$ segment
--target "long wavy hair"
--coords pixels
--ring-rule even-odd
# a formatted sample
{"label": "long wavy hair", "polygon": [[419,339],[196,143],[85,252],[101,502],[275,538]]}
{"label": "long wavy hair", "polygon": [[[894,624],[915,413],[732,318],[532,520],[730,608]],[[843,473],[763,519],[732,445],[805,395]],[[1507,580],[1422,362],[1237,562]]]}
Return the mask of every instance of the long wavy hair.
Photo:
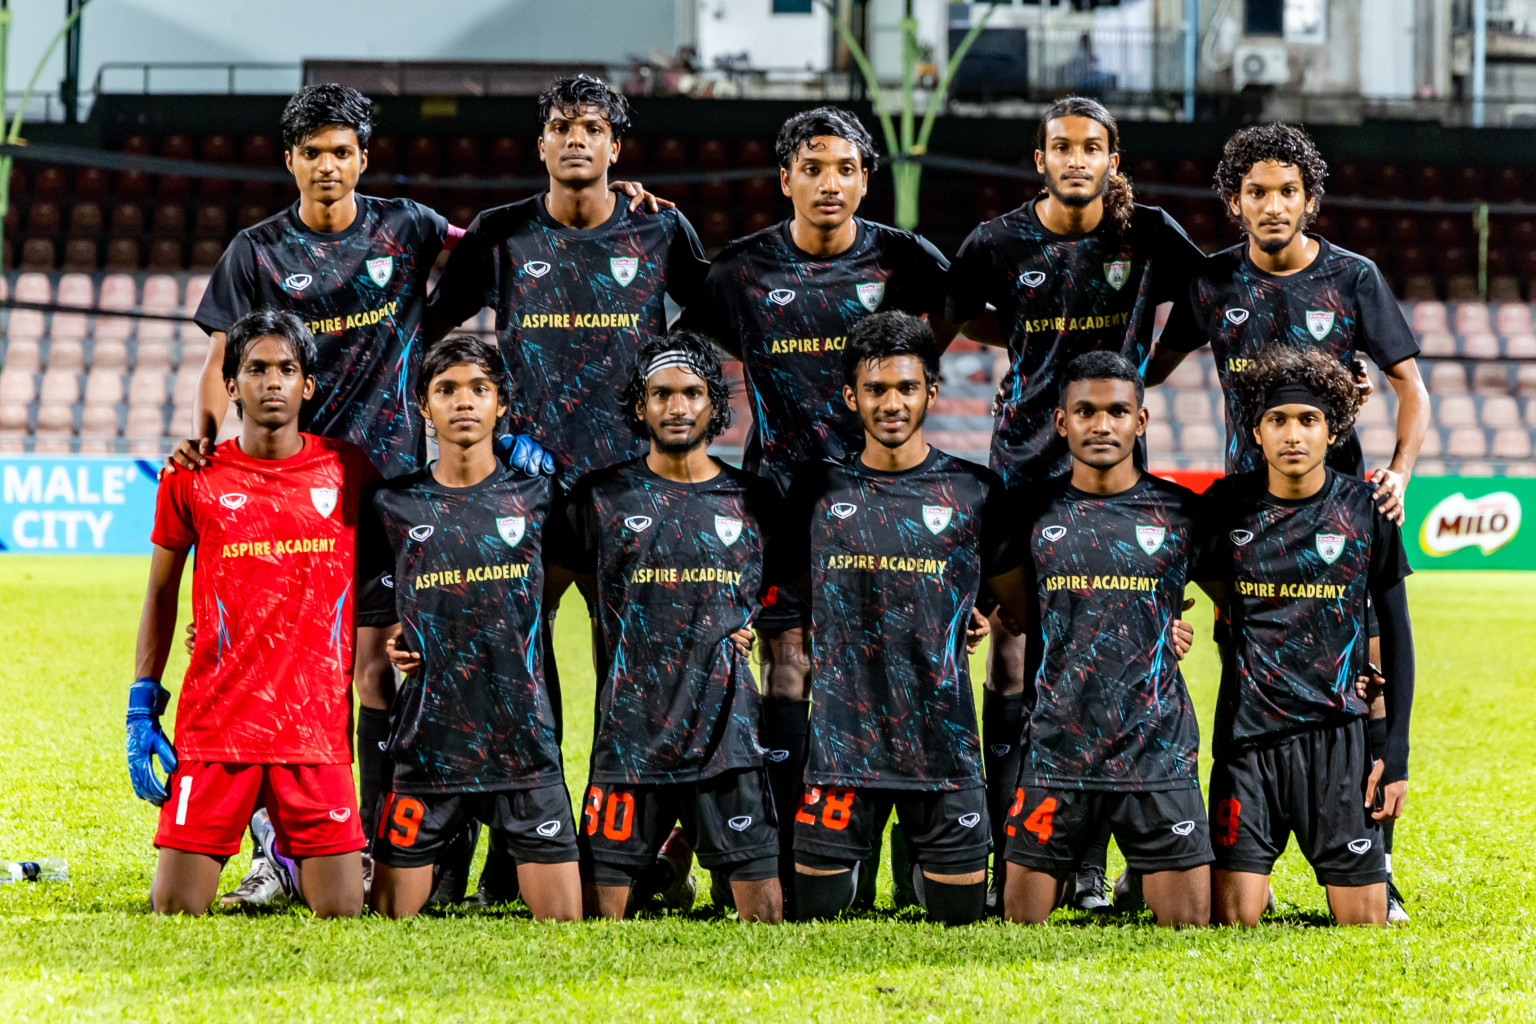
{"label": "long wavy hair", "polygon": [[[1066,117],[1086,117],[1104,126],[1107,133],[1111,155],[1120,153],[1118,127],[1115,117],[1098,101],[1087,97],[1069,96],[1055,102],[1042,116],[1037,127],[1036,148],[1041,151],[1045,149],[1047,126],[1051,120]],[[1103,199],[1105,221],[1114,234],[1125,234],[1130,228],[1134,200],[1133,189],[1128,177],[1118,169],[1109,172]]]}

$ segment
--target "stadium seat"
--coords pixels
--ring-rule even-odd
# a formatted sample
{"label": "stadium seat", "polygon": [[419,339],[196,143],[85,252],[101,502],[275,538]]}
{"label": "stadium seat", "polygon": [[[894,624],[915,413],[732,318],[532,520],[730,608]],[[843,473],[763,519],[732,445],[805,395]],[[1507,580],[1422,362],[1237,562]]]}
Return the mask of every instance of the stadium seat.
{"label": "stadium seat", "polygon": [[1205,455],[1222,452],[1224,444],[1223,433],[1210,423],[1193,423],[1180,426],[1178,433],[1180,451],[1188,454]]}
{"label": "stadium seat", "polygon": [[651,155],[651,163],[655,170],[664,173],[676,173],[688,170],[688,151],[686,146],[680,139],[668,138],[657,143]]}
{"label": "stadium seat", "polygon": [[1482,302],[1462,302],[1455,305],[1451,323],[1453,331],[1458,334],[1467,334],[1492,331],[1492,324],[1489,307]]}
{"label": "stadium seat", "polygon": [[28,235],[55,235],[60,233],[62,226],[62,217],[59,205],[53,202],[37,201],[30,204],[26,219],[26,231]]}
{"label": "stadium seat", "polygon": [[80,376],[78,372],[69,368],[56,369],[51,366],[43,375],[39,389],[38,402],[45,403],[71,405],[80,400]]}
{"label": "stadium seat", "polygon": [[1481,424],[1490,429],[1510,428],[1520,426],[1520,415],[1518,405],[1514,397],[1507,394],[1486,396],[1482,401],[1479,416]]}
{"label": "stadium seat", "polygon": [[37,199],[58,200],[69,194],[69,182],[63,170],[58,167],[48,166],[39,170],[32,181],[31,194]]}
{"label": "stadium seat", "polygon": [[187,136],[179,134],[171,134],[162,138],[159,147],[159,155],[168,159],[189,160],[194,160],[194,153],[191,141]]}
{"label": "stadium seat", "polygon": [[183,269],[181,244],[175,240],[167,239],[158,239],[151,244],[149,256],[147,263],[147,269],[154,271],[179,271]]}
{"label": "stadium seat", "polygon": [[[1406,299],[1417,300],[1438,299],[1441,295],[1433,277],[1425,273],[1411,272],[1405,274],[1401,287],[1401,296]],[[1413,254],[1422,262],[1423,252],[1415,247],[1410,247],[1403,252]]]}
{"label": "stadium seat", "polygon": [[722,141],[715,139],[709,139],[701,142],[696,153],[695,162],[698,170],[721,170],[729,167],[729,156],[725,145]]}
{"label": "stadium seat", "polygon": [[121,146],[121,152],[132,155],[151,155],[154,150],[148,137],[141,135],[134,135],[125,138]]}
{"label": "stadium seat", "polygon": [[128,414],[123,435],[130,441],[130,451],[137,454],[159,453],[162,446],[162,439],[165,435],[165,418],[161,408],[152,406],[130,407]]}
{"label": "stadium seat", "polygon": [[155,197],[163,203],[172,203],[177,204],[185,202],[191,198],[193,192],[192,181],[189,177],[177,175],[160,175],[156,181]]}
{"label": "stadium seat", "polygon": [[173,367],[170,345],[163,341],[147,341],[141,337],[136,349],[134,364],[136,369],[155,370],[167,374]]}
{"label": "stadium seat", "polygon": [[87,272],[96,270],[99,264],[99,255],[96,242],[86,239],[71,239],[66,242],[61,266],[62,270]]}
{"label": "stadium seat", "polygon": [[1453,273],[1446,278],[1446,298],[1452,301],[1462,301],[1475,300],[1480,297],[1477,278],[1468,273]]}
{"label": "stadium seat", "polygon": [[120,339],[105,340],[98,337],[91,354],[89,368],[92,372],[99,370],[122,372],[127,369],[129,358],[126,344]]}
{"label": "stadium seat", "polygon": [[93,238],[102,231],[104,221],[101,208],[96,202],[77,202],[71,209],[69,217],[69,234],[73,237]]}
{"label": "stadium seat", "polygon": [[1507,166],[1495,169],[1490,185],[1491,198],[1498,202],[1521,202],[1528,198],[1524,193],[1524,185],[1523,174],[1519,169]]}
{"label": "stadium seat", "polygon": [[162,370],[139,367],[130,375],[127,387],[127,402],[130,407],[151,406],[158,408],[165,404],[167,397],[167,376]]}
{"label": "stadium seat", "polygon": [[1504,338],[1504,353],[1508,358],[1523,360],[1536,359],[1536,333],[1511,333]]}
{"label": "stadium seat", "polygon": [[111,451],[117,435],[118,417],[116,407],[86,405],[81,412],[80,439],[78,449],[82,454],[104,454]]}
{"label": "stadium seat", "polygon": [[141,268],[140,250],[137,243],[129,239],[113,239],[107,243],[103,269],[107,271],[135,271]]}
{"label": "stadium seat", "polygon": [[204,239],[195,242],[192,247],[189,263],[189,269],[196,270],[213,270],[224,250],[224,245],[219,241],[208,239]]}
{"label": "stadium seat", "polygon": [[33,370],[11,366],[8,361],[6,367],[0,371],[0,404],[27,405],[33,403],[37,397],[36,380]]}
{"label": "stadium seat", "polygon": [[1470,395],[1448,395],[1438,398],[1435,402],[1436,407],[1434,421],[1436,425],[1447,428],[1475,426],[1478,418],[1474,400]]}
{"label": "stadium seat", "polygon": [[34,451],[41,454],[63,454],[69,452],[74,429],[73,416],[71,406],[64,404],[39,404],[34,432]]}
{"label": "stadium seat", "polygon": [[1471,365],[1473,390],[1483,395],[1494,394],[1507,394],[1510,389],[1509,366],[1502,362],[1478,362]]}
{"label": "stadium seat", "polygon": [[242,164],[249,167],[266,168],[282,163],[281,156],[278,152],[276,143],[271,135],[250,135],[241,140],[240,159]]}
{"label": "stadium seat", "polygon": [[151,183],[150,176],[144,173],[136,171],[132,172],[124,171],[117,174],[112,191],[115,198],[119,201],[139,201],[149,198],[151,191]]}
{"label": "stadium seat", "polygon": [[[39,371],[41,367],[41,359],[40,346],[37,339],[40,335],[26,336],[17,336],[13,330],[6,341],[3,368],[31,374]],[[27,311],[16,311],[11,314],[13,318],[19,313]]]}
{"label": "stadium seat", "polygon": [[1500,275],[1490,274],[1488,285],[1488,300],[1505,303],[1520,302],[1521,294],[1518,279],[1511,275]]}
{"label": "stadium seat", "polygon": [[47,369],[79,374],[84,371],[83,344],[77,339],[68,339],[54,338],[48,348]]}
{"label": "stadium seat", "polygon": [[1421,354],[1425,356],[1453,356],[1457,354],[1457,344],[1455,336],[1444,330],[1427,330],[1419,333],[1419,343]]}
{"label": "stadium seat", "polygon": [[1460,339],[1460,354],[1470,359],[1479,359],[1486,360],[1499,358],[1501,347],[1498,339],[1493,333],[1486,331],[1464,334]]}
{"label": "stadium seat", "polygon": [[437,174],[441,163],[441,151],[436,140],[426,137],[417,137],[412,139],[407,148],[405,166],[406,173],[414,175]]}
{"label": "stadium seat", "polygon": [[1431,392],[1442,394],[1464,394],[1468,390],[1466,370],[1461,364],[1447,361],[1438,361],[1431,365],[1428,377],[1428,387]]}
{"label": "stadium seat", "polygon": [[143,289],[141,302],[143,311],[147,313],[173,313],[181,306],[179,285],[175,278],[162,274],[148,275],[143,282]]}
{"label": "stadium seat", "polygon": [[18,341],[25,340],[35,341],[43,336],[45,329],[44,314],[35,310],[15,309],[10,312],[6,335],[10,340],[12,350]]}
{"label": "stadium seat", "polygon": [[1412,331],[1421,332],[1434,330],[1449,331],[1448,313],[1444,304],[1437,301],[1424,301],[1413,304],[1409,318]]}
{"label": "stadium seat", "polygon": [[[1431,425],[1426,431],[1420,454],[1424,457],[1431,458],[1438,458],[1443,454],[1444,446],[1443,432],[1437,426]],[[1422,469],[1416,466],[1416,471],[1428,475],[1438,475],[1429,469]]]}
{"label": "stadium seat", "polygon": [[1359,430],[1360,441],[1364,454],[1369,458],[1388,458],[1393,455],[1396,445],[1396,437],[1395,430],[1388,426],[1370,426]]}
{"label": "stadium seat", "polygon": [[191,407],[196,397],[201,378],[201,365],[184,359],[172,381],[171,390],[171,403],[179,407]]}
{"label": "stadium seat", "polygon": [[213,204],[204,204],[199,206],[196,212],[193,229],[194,235],[200,239],[209,239],[222,240],[228,237],[228,223],[226,211],[222,206]]}
{"label": "stadium seat", "polygon": [[[522,173],[523,151],[520,142],[516,139],[508,137],[499,137],[492,141],[487,154],[487,170],[490,176],[514,177]],[[628,157],[627,142],[623,147],[625,157]]]}
{"label": "stadium seat", "polygon": [[93,406],[110,405],[114,406],[123,400],[124,375],[121,371],[105,369],[93,368],[86,378],[83,401],[87,407]]}
{"label": "stadium seat", "polygon": [[1446,444],[1445,453],[1448,457],[1466,459],[1481,459],[1487,455],[1487,442],[1485,433],[1481,428],[1469,427],[1458,427],[1450,431]]}
{"label": "stadium seat", "polygon": [[158,238],[178,238],[186,232],[186,216],[184,207],[173,203],[163,203],[155,209],[151,219],[151,234]]}
{"label": "stadium seat", "polygon": [[79,169],[76,175],[73,192],[77,200],[98,202],[107,198],[110,185],[110,177],[104,169],[93,167],[84,167]]}
{"label": "stadium seat", "polygon": [[480,176],[482,168],[482,154],[480,142],[475,138],[466,136],[452,139],[448,145],[446,168],[449,174],[468,174],[474,176]]}
{"label": "stadium seat", "polygon": [[1180,390],[1174,395],[1172,409],[1172,418],[1180,424],[1205,423],[1212,419],[1214,412],[1213,402],[1207,390],[1202,388],[1197,390]]}
{"label": "stadium seat", "polygon": [[240,207],[237,216],[235,227],[237,231],[251,227],[266,219],[269,215],[267,208],[264,204],[256,203],[246,203]]}
{"label": "stadium seat", "polygon": [[0,401],[0,453],[15,454],[24,451],[25,440],[29,433],[26,407],[18,404],[10,404]]}
{"label": "stadium seat", "polygon": [[1499,335],[1528,334],[1533,331],[1533,321],[1531,307],[1521,303],[1504,303],[1494,307],[1493,320],[1493,328]]}
{"label": "stadium seat", "polygon": [[1536,395],[1536,364],[1525,363],[1516,366],[1516,382],[1515,389],[1518,394],[1527,396]]}
{"label": "stadium seat", "polygon": [[1489,454],[1492,458],[1507,460],[1524,460],[1532,458],[1532,445],[1530,433],[1523,428],[1509,428],[1496,431],[1489,449]]}
{"label": "stadium seat", "polygon": [[119,203],[112,208],[109,221],[109,233],[113,238],[133,239],[143,234],[145,225],[142,207],[134,203]]}

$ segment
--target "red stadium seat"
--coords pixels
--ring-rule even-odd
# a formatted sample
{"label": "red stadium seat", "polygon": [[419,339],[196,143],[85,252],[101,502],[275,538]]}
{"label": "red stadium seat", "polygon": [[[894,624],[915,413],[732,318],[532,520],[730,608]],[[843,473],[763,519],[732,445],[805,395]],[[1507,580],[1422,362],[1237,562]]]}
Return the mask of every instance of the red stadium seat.
{"label": "red stadium seat", "polygon": [[213,134],[204,138],[199,149],[199,157],[203,162],[222,164],[233,163],[235,158],[235,150],[232,140],[225,134]]}
{"label": "red stadium seat", "polygon": [[742,204],[750,209],[775,203],[782,195],[778,175],[774,173],[742,180],[739,185]]}
{"label": "red stadium seat", "polygon": [[724,143],[715,139],[702,141],[698,149],[695,162],[699,170],[721,170],[729,167],[729,157]]}
{"label": "red stadium seat", "polygon": [[197,209],[194,225],[195,237],[222,240],[229,236],[226,210],[221,206],[208,204],[204,204]]}
{"label": "red stadium seat", "polygon": [[652,158],[653,167],[661,173],[677,173],[689,169],[687,148],[682,141],[674,138],[663,140],[656,145]]}
{"label": "red stadium seat", "polygon": [[774,225],[775,219],[772,213],[767,210],[755,209],[748,213],[744,226],[744,234],[751,234],[764,230]]}
{"label": "red stadium seat", "polygon": [[117,173],[113,189],[113,196],[120,201],[140,201],[148,198],[151,192],[151,181],[149,176],[141,172],[125,172]]}
{"label": "red stadium seat", "polygon": [[1156,183],[1162,180],[1162,167],[1158,160],[1148,157],[1140,157],[1128,162],[1122,162],[1122,169],[1126,171],[1134,184],[1139,182]]}
{"label": "red stadium seat", "polygon": [[28,209],[26,219],[26,230],[29,235],[55,235],[61,232],[62,225],[62,217],[60,209],[56,203],[48,201],[34,201]]}
{"label": "red stadium seat", "polygon": [[370,171],[392,173],[399,167],[399,155],[397,143],[391,136],[375,136],[370,142],[368,150]]}
{"label": "red stadium seat", "polygon": [[189,160],[194,159],[193,147],[190,139],[186,136],[178,134],[172,134],[162,138],[159,148],[159,155],[170,159]]}
{"label": "red stadium seat", "polygon": [[99,256],[96,242],[86,239],[72,239],[66,242],[61,268],[70,271],[93,271],[98,268]]}
{"label": "red stadium seat", "polygon": [[76,237],[94,237],[103,230],[103,217],[101,208],[96,202],[77,202],[70,212],[69,225],[69,235]]}
{"label": "red stadium seat", "polygon": [[700,239],[707,248],[713,249],[723,246],[733,238],[733,226],[730,214],[723,210],[716,209],[705,212],[700,228]]}
{"label": "red stadium seat", "polygon": [[488,171],[490,176],[517,176],[522,172],[523,150],[521,143],[516,139],[508,137],[499,137],[492,141],[488,151]]}
{"label": "red stadium seat", "polygon": [[173,238],[182,236],[186,230],[186,219],[185,210],[181,205],[165,203],[158,206],[153,213],[151,220],[151,234],[158,238]]}
{"label": "red stadium seat", "polygon": [[152,242],[146,268],[153,271],[178,271],[183,269],[182,250],[180,242],[169,239],[160,239]]}
{"label": "red stadium seat", "polygon": [[272,136],[263,134],[244,137],[241,143],[240,152],[240,162],[247,167],[267,168],[282,165],[282,160],[276,140]]}
{"label": "red stadium seat", "polygon": [[1450,175],[1452,197],[1458,201],[1468,201],[1484,199],[1488,194],[1488,185],[1482,169],[1475,166],[1463,165],[1456,168]]}
{"label": "red stadium seat", "polygon": [[1471,226],[1470,219],[1462,216],[1442,215],[1431,218],[1429,225],[1429,240],[1439,246],[1462,246],[1471,236]]}
{"label": "red stadium seat", "polygon": [[755,167],[767,167],[776,165],[776,159],[772,150],[767,144],[760,140],[754,139],[742,142],[737,149],[736,160],[737,166],[746,168]]}
{"label": "red stadium seat", "polygon": [[110,183],[110,177],[104,169],[93,167],[82,167],[76,174],[74,193],[77,199],[98,202],[107,199]]}
{"label": "red stadium seat", "polygon": [[1359,164],[1352,162],[1344,162],[1330,168],[1327,190],[1335,195],[1350,196],[1362,196],[1368,193],[1366,177]]}
{"label": "red stadium seat", "polygon": [[[649,165],[650,148],[644,139],[632,137],[627,137],[622,140],[619,164],[623,169],[624,174],[633,175],[646,169]],[[530,154],[530,159],[536,159],[536,150]]]}
{"label": "red stadium seat", "polygon": [[163,203],[179,203],[187,201],[192,195],[192,182],[189,177],[177,175],[162,175],[157,179],[155,193],[157,198]]}
{"label": "red stadium seat", "polygon": [[56,258],[53,242],[47,239],[33,238],[27,240],[22,247],[20,269],[45,271],[54,269]]}
{"label": "red stadium seat", "polygon": [[39,170],[33,180],[31,192],[35,199],[61,199],[69,193],[69,183],[62,168],[48,166]]}
{"label": "red stadium seat", "polygon": [[197,196],[202,202],[221,204],[228,202],[234,196],[235,182],[231,179],[210,177],[199,179],[197,190]]}
{"label": "red stadium seat", "polygon": [[238,212],[236,223],[236,230],[242,230],[255,225],[266,219],[269,215],[266,205],[256,203],[242,204]]}
{"label": "red stadium seat", "polygon": [[441,152],[436,140],[425,137],[417,137],[412,139],[407,150],[405,167],[408,175],[437,174],[441,163]]}
{"label": "red stadium seat", "polygon": [[1446,280],[1446,296],[1449,301],[1462,301],[1475,300],[1479,298],[1479,290],[1477,278],[1467,273],[1450,274]]}
{"label": "red stadium seat", "polygon": [[1412,198],[1416,200],[1444,200],[1447,196],[1447,182],[1445,174],[1438,166],[1426,165],[1418,168],[1414,174],[1412,187],[1413,191]]}
{"label": "red stadium seat", "polygon": [[1399,199],[1405,196],[1407,189],[1406,177],[1400,167],[1394,164],[1382,164],[1377,167],[1373,176],[1373,191],[1377,197]]}
{"label": "red stadium seat", "polygon": [[[1433,277],[1426,273],[1407,273],[1403,279],[1400,291],[1401,298],[1414,301],[1434,299],[1440,298],[1440,292]],[[1423,255],[1421,250],[1414,250],[1422,261]]]}
{"label": "red stadium seat", "polygon": [[1174,162],[1172,170],[1172,179],[1175,183],[1189,187],[1209,187],[1211,179],[1202,164],[1190,158],[1185,158]]}
{"label": "red stadium seat", "polygon": [[1527,201],[1530,197],[1525,194],[1524,174],[1520,169],[1513,167],[1500,167],[1493,172],[1490,187],[1491,198],[1495,201],[1503,203]]}
{"label": "red stadium seat", "polygon": [[719,179],[709,179],[700,184],[698,195],[700,203],[707,207],[724,208],[731,204],[733,197],[733,189],[732,184],[729,180]]}
{"label": "red stadium seat", "polygon": [[125,138],[120,148],[122,153],[133,155],[152,155],[153,149],[150,141],[146,136],[136,135]]}
{"label": "red stadium seat", "polygon": [[223,252],[224,247],[220,242],[208,239],[194,242],[189,263],[189,269],[196,270],[213,270]]}
{"label": "red stadium seat", "polygon": [[470,137],[459,137],[450,141],[447,152],[447,161],[446,166],[448,173],[458,175],[467,174],[478,177],[481,172],[482,158],[481,146],[478,140]]}

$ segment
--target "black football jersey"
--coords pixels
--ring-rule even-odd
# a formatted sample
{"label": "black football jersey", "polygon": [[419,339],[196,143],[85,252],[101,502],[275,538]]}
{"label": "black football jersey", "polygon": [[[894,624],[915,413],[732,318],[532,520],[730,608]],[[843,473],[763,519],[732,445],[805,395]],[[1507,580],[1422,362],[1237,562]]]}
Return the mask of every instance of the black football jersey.
{"label": "black football jersey", "polygon": [[1365,715],[1367,707],[1355,693],[1355,680],[1369,659],[1365,603],[1369,592],[1388,589],[1410,573],[1399,526],[1375,511],[1370,482],[1329,470],[1324,487],[1313,497],[1292,502],[1269,494],[1266,469],[1218,480],[1202,498],[1202,532],[1206,546],[1191,578],[1222,581],[1228,588],[1231,643],[1227,648],[1215,727],[1215,752]]}
{"label": "black football jersey", "polygon": [[923,237],[856,217],[857,237],[852,247],[833,257],[811,256],[793,243],[789,220],[731,243],[712,262],[706,283],[706,299],[685,311],[681,324],[707,333],[741,356],[755,420],[742,465],[773,479],[782,493],[789,486],[796,465],[822,458],[839,459],[862,450],[864,434],[859,420],[843,400],[842,350],[853,325],[873,311],[898,310],[917,315],[943,316],[948,260]]}
{"label": "black football jersey", "polygon": [[1057,478],[1027,505],[1027,574],[1037,599],[1044,642],[1042,660],[1035,680],[1036,700],[1028,720],[1021,784],[1041,788],[1074,788],[1128,792],[1196,787],[1199,738],[1196,718],[1174,649],[1170,624],[1180,616],[1189,567],[1196,552],[1197,495],[1180,486],[1145,473],[1133,487],[1113,495],[1090,494],[1073,487],[1067,478]]}
{"label": "black football jersey", "polygon": [[[1383,369],[1419,354],[1419,347],[1402,312],[1376,265],[1366,258],[1334,246],[1315,235],[1320,252],[1307,268],[1285,277],[1270,274],[1253,265],[1246,241],[1214,255],[1188,285],[1189,302],[1177,304],[1159,342],[1173,350],[1188,351],[1210,344],[1225,398],[1227,436],[1226,473],[1245,473],[1263,466],[1262,451],[1240,423],[1231,378],[1273,343],[1319,348],[1337,356],[1347,368],[1361,350]],[[1329,454],[1329,465],[1351,475],[1363,475],[1363,457],[1357,436],[1352,435]]]}
{"label": "black football jersey", "polygon": [[397,476],[418,469],[424,454],[424,427],[417,408],[416,381],[422,355],[421,320],[429,273],[447,238],[448,222],[433,210],[409,199],[386,199],[357,195],[358,214],[349,228],[333,233],[312,231],[300,220],[297,200],[291,207],[237,234],[219,260],[194,317],[204,331],[226,333],[243,314],[262,308],[288,309],[304,320],[315,336],[318,355],[316,395],[302,409],[301,430],[350,442],[363,449],[383,476]]}
{"label": "black football jersey", "polygon": [[763,751],[757,741],[760,698],[747,658],[737,654],[729,635],[746,623],[760,597],[765,539],[764,522],[778,498],[766,481],[726,465],[714,479],[690,485],[669,481],[653,472],[642,457],[586,476],[574,489],[566,516],[572,540],[563,546],[571,570],[596,576],[598,615],[607,673],[598,690],[591,776],[598,783],[658,784],[697,781],[726,771],[762,765]]}
{"label": "black football jersey", "polygon": [[446,793],[528,788],[560,783],[562,770],[552,706],[545,686],[541,630],[546,536],[552,517],[559,517],[552,480],[500,468],[485,480],[465,489],[443,486],[426,469],[388,482],[374,495],[374,534],[359,540],[372,567],[389,575],[406,646],[423,657],[422,669],[404,677],[392,707],[389,752],[394,764],[394,791],[408,793]]}
{"label": "black football jersey", "polygon": [[1011,362],[1002,384],[989,464],[1010,487],[1069,472],[1071,455],[1052,423],[1061,373],[1075,356],[1101,348],[1120,353],[1144,371],[1151,344],[1157,304],[1183,298],[1190,275],[1205,258],[1176,222],[1159,207],[1135,205],[1128,231],[1117,234],[1105,224],[1078,236],[1058,235],[1042,226],[1032,201],[975,229],[958,250],[951,272],[948,319],[963,324],[992,304],[1008,340]]}
{"label": "black football jersey", "polygon": [[510,419],[513,432],[532,435],[556,459],[559,480],[567,490],[584,473],[631,459],[647,448],[625,421],[621,402],[641,345],[666,331],[665,295],[685,307],[698,300],[708,265],[692,227],[677,210],[635,213],[620,199],[606,223],[590,229],[569,229],[549,215],[544,194],[481,213],[456,245],[429,302],[433,315],[457,325],[487,306],[495,309],[499,347],[514,386]]}
{"label": "black football jersey", "polygon": [[769,553],[769,565],[777,580],[797,579],[810,569],[812,602],[812,695],[810,747],[805,779],[808,784],[913,790],[960,790],[981,786],[980,746],[964,638],[982,578],[999,572],[1007,526],[1000,480],[986,469],[933,448],[920,466],[894,474],[867,468],[859,458],[809,463],[799,470],[785,502],[782,542]]}

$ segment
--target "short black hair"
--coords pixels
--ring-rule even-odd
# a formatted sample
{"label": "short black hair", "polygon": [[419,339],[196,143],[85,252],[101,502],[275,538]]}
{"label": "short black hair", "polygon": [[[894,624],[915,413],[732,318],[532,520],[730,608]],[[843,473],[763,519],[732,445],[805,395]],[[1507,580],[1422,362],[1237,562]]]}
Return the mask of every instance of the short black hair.
{"label": "short black hair", "polygon": [[927,385],[931,386],[938,381],[940,373],[939,351],[934,334],[928,322],[920,317],[898,311],[885,311],[866,316],[857,323],[849,334],[842,354],[842,366],[845,383],[850,387],[856,387],[858,370],[866,363],[904,355],[915,356],[921,360]]}
{"label": "short black hair", "polygon": [[1046,135],[1048,123],[1053,120],[1065,117],[1084,117],[1095,121],[1105,128],[1108,136],[1110,153],[1119,153],[1119,138],[1117,121],[1102,103],[1095,99],[1079,96],[1067,96],[1054,102],[1042,115],[1037,126],[1035,149],[1044,151],[1047,139]]}
{"label": "short black hair", "polygon": [[480,367],[496,387],[499,404],[509,407],[511,403],[512,385],[509,373],[497,348],[481,338],[470,334],[450,334],[428,346],[423,356],[416,386],[418,403],[427,404],[432,379],[452,367],[459,365],[474,365]]}
{"label": "short black hair", "polygon": [[1281,343],[1270,347],[1235,375],[1233,382],[1241,427],[1250,436],[1263,420],[1270,393],[1283,384],[1300,384],[1320,397],[1330,433],[1335,434],[1333,446],[1337,447],[1347,441],[1360,404],[1360,393],[1353,374],[1336,357],[1320,349]]}
{"label": "short black hair", "polygon": [[538,114],[541,133],[556,112],[568,117],[575,117],[583,107],[595,107],[608,122],[615,138],[621,138],[630,126],[630,108],[626,99],[597,77],[583,73],[556,79],[538,98]]}
{"label": "short black hair", "polygon": [[1282,122],[1274,122],[1241,128],[1227,140],[1214,176],[1214,188],[1230,218],[1240,224],[1240,217],[1232,213],[1231,201],[1240,194],[1243,178],[1256,163],[1269,161],[1296,166],[1301,174],[1303,187],[1307,197],[1315,201],[1312,211],[1304,216],[1301,226],[1304,230],[1315,219],[1325,188],[1327,165],[1309,136],[1302,127]]}
{"label": "short black hair", "polygon": [[237,377],[248,347],[258,339],[266,337],[280,337],[288,343],[304,376],[313,376],[318,358],[315,340],[311,331],[299,317],[290,311],[271,308],[260,308],[242,315],[227,331],[223,354],[222,375],[225,380],[232,380]]}
{"label": "short black hair", "polygon": [[1067,390],[1072,383],[1093,380],[1121,380],[1133,383],[1138,407],[1143,403],[1145,387],[1142,376],[1135,365],[1120,353],[1105,349],[1100,349],[1078,355],[1068,363],[1059,381],[1058,390],[1058,406],[1065,409]]}
{"label": "short black hair", "polygon": [[684,354],[691,370],[705,381],[712,410],[704,438],[707,445],[730,427],[733,415],[730,403],[730,387],[717,348],[703,334],[684,328],[663,336],[653,338],[641,347],[634,370],[622,396],[623,413],[630,428],[642,438],[649,438],[648,427],[638,409],[646,401],[647,381],[646,369],[657,356],[667,352],[677,351]]}
{"label": "short black hair", "polygon": [[372,104],[365,95],[353,88],[335,83],[318,83],[304,86],[291,97],[283,111],[280,124],[285,148],[290,150],[327,128],[336,127],[350,128],[355,132],[360,148],[367,149],[374,127]]}
{"label": "short black hair", "polygon": [[789,170],[801,147],[809,144],[813,138],[831,136],[841,138],[852,144],[859,152],[862,169],[872,172],[878,168],[878,156],[873,138],[863,124],[853,113],[836,107],[824,106],[801,112],[788,119],[781,128],[775,144],[775,151],[781,168]]}

